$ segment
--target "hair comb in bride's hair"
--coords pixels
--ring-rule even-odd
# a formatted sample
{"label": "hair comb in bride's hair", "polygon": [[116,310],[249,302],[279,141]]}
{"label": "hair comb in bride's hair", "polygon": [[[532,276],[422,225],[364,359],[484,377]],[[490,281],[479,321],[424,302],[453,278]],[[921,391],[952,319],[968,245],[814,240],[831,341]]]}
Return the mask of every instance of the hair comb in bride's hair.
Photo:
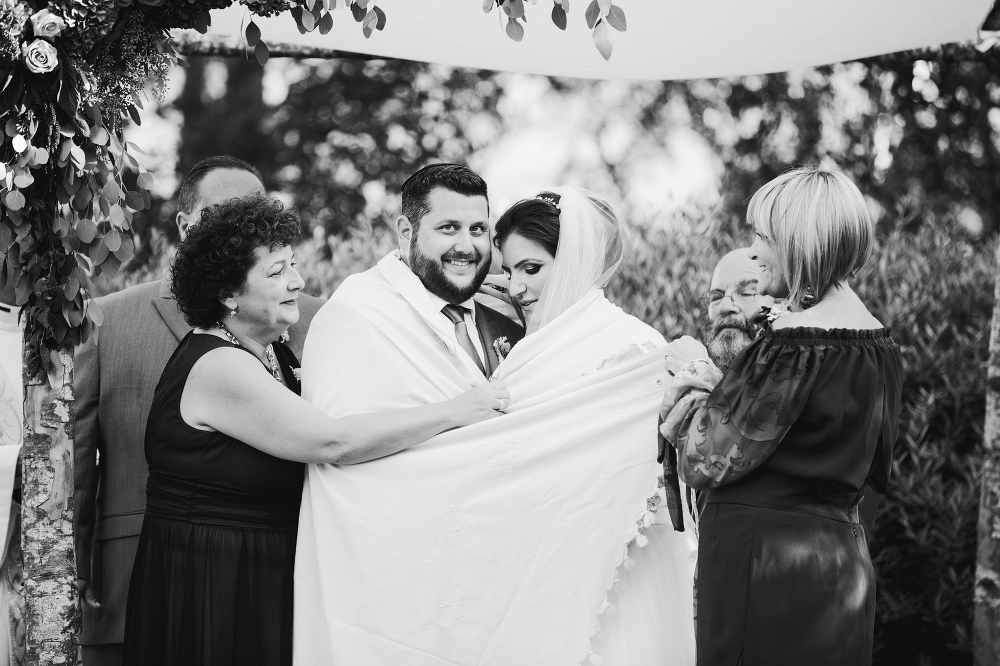
{"label": "hair comb in bride's hair", "polygon": [[539,200],[544,201],[552,205],[561,212],[560,199],[561,199],[560,195],[550,192],[543,192],[538,194],[535,198]]}

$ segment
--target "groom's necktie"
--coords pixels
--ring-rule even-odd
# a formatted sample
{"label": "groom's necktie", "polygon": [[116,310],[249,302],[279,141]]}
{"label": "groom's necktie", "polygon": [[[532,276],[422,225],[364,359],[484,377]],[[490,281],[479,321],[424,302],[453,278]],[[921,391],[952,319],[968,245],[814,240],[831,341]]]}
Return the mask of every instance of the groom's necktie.
{"label": "groom's necktie", "polygon": [[442,309],[443,314],[454,324],[457,338],[460,345],[465,351],[474,361],[484,375],[486,374],[485,369],[477,351],[471,339],[465,319],[464,315],[468,309],[462,306],[447,304]]}

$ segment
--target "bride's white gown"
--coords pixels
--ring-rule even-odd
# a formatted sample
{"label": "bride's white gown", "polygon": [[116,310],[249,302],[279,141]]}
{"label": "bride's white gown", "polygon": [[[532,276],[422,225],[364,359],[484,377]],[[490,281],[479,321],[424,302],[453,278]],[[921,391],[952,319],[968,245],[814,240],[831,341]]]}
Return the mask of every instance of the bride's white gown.
{"label": "bride's white gown", "polygon": [[668,523],[655,523],[644,531],[650,542],[640,549],[634,541],[628,548],[628,556],[635,564],[629,569],[621,568],[618,581],[607,596],[614,609],[601,615],[599,634],[591,640],[592,649],[605,666],[662,666],[666,664],[695,664],[695,641],[692,621],[693,605],[693,591],[692,582],[695,563],[696,543],[692,532],[678,532]]}

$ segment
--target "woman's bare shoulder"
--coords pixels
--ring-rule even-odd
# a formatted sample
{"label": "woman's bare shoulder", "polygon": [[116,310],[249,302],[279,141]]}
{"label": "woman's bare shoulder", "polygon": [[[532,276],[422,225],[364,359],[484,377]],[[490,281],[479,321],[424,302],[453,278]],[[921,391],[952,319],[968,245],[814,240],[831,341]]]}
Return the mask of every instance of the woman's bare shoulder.
{"label": "woman's bare shoulder", "polygon": [[832,302],[828,304],[820,303],[810,309],[789,313],[776,319],[771,327],[776,329],[800,327],[830,330],[835,329],[870,330],[885,328],[883,324],[867,310],[859,300],[855,302]]}

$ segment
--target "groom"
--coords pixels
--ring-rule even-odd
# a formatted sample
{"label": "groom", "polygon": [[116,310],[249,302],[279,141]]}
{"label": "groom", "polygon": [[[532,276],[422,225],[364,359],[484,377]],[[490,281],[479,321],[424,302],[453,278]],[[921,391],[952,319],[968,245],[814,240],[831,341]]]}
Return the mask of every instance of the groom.
{"label": "groom", "polygon": [[[345,377],[343,363],[356,361],[374,341],[368,328],[378,328],[381,319],[389,318],[396,327],[406,321],[405,342],[396,340],[393,345],[419,345],[433,354],[436,364],[456,369],[471,387],[488,379],[510,349],[523,335],[523,329],[505,316],[473,300],[489,271],[492,251],[487,185],[478,174],[459,164],[435,164],[421,168],[402,185],[402,214],[397,221],[398,250],[384,257],[377,266],[360,275],[349,277],[317,315],[303,352],[303,372],[349,388],[356,396],[359,384],[376,392],[363,400],[366,412],[397,407],[393,392],[407,394],[407,388],[392,381],[393,377],[373,377],[370,368],[358,367],[361,377]],[[346,327],[361,335],[345,337],[346,347],[331,348],[330,341],[342,335]],[[405,366],[414,363],[413,357],[403,353],[394,363]],[[389,350],[379,349],[376,354],[383,363]]]}
{"label": "groom", "polygon": [[[332,417],[414,407],[446,400],[487,381],[508,351],[524,335],[519,325],[472,299],[489,271],[492,250],[486,182],[468,168],[455,164],[436,164],[422,168],[405,182],[402,189],[402,215],[397,222],[399,248],[366,272],[349,277],[314,317],[303,350],[303,397]],[[330,465],[309,465],[302,503],[296,561],[295,618],[316,618],[316,622],[304,620],[295,622],[295,664],[335,663],[337,646],[321,619],[344,611],[336,594],[324,587],[324,572],[337,564],[329,561],[328,552],[340,537],[328,502],[331,486],[336,487],[337,468]]]}

